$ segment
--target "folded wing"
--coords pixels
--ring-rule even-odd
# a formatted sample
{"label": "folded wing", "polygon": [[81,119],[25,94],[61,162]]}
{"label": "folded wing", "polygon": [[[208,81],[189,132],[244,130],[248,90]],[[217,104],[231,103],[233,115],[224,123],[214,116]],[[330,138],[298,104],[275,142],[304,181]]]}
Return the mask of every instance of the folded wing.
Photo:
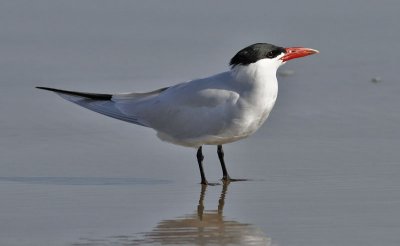
{"label": "folded wing", "polygon": [[127,99],[140,98],[154,94],[158,94],[167,88],[159,89],[159,90],[147,93],[140,93],[112,94],[106,94],[92,93],[72,91],[62,90],[53,88],[43,87],[37,87],[35,88],[51,91],[56,93],[63,98],[78,105],[98,113],[114,118],[124,121],[144,126],[148,126],[142,122],[134,115],[129,115],[122,112],[117,108],[114,99],[119,100]]}

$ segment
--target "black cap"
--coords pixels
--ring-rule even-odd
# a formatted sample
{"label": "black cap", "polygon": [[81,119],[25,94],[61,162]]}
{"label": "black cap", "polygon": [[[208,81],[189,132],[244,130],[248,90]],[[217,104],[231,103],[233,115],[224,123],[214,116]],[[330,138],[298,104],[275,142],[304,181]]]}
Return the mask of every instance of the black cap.
{"label": "black cap", "polygon": [[230,61],[229,65],[233,67],[237,65],[246,65],[257,62],[258,60],[267,58],[270,59],[274,58],[283,53],[285,53],[285,48],[266,43],[257,43],[252,45],[251,45],[239,51]]}

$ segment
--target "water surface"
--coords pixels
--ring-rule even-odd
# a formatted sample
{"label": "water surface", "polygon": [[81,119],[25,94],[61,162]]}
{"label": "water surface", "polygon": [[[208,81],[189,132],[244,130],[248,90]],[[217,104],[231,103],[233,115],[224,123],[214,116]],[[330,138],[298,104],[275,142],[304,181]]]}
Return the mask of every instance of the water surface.
{"label": "water surface", "polygon": [[[179,242],[194,245],[242,244],[281,245],[361,245],[400,245],[400,164],[400,109],[398,67],[400,33],[398,29],[400,3],[393,0],[376,1],[366,0],[323,2],[314,0],[269,2],[261,1],[206,1],[191,3],[184,1],[95,1],[5,0],[0,5],[0,244],[13,246],[72,245],[173,245]],[[265,125],[253,136],[245,140],[224,146],[227,165],[232,177],[250,179],[250,181],[233,183],[226,187],[220,185],[201,190],[194,150],[164,143],[158,140],[152,130],[111,119],[75,106],[50,93],[33,89],[38,85],[75,90],[100,92],[148,91],[227,70],[228,61],[236,51],[254,42],[267,42],[284,46],[304,46],[321,50],[320,54],[286,64],[279,78],[279,96],[275,107]],[[210,182],[219,182],[221,174],[215,147],[204,147],[205,171]]]}

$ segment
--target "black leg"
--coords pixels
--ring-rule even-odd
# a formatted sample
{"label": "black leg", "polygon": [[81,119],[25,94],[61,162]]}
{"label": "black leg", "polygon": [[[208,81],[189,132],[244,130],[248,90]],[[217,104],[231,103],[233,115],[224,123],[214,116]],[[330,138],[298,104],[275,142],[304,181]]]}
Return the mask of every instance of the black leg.
{"label": "black leg", "polygon": [[227,182],[243,181],[247,181],[247,179],[234,179],[230,178],[230,177],[227,171],[224,159],[224,154],[223,150],[222,145],[218,145],[217,150],[218,155],[220,162],[223,174],[222,181]]}
{"label": "black leg", "polygon": [[202,147],[201,145],[198,149],[197,154],[197,159],[200,171],[201,179],[201,184],[206,185],[208,184],[207,180],[206,180],[204,172],[202,162],[203,164],[204,157],[202,153]]}
{"label": "black leg", "polygon": [[226,181],[230,179],[229,174],[228,174],[224,160],[224,154],[223,150],[222,145],[218,145],[217,150],[218,155],[220,162],[223,174],[223,176],[222,180]]}

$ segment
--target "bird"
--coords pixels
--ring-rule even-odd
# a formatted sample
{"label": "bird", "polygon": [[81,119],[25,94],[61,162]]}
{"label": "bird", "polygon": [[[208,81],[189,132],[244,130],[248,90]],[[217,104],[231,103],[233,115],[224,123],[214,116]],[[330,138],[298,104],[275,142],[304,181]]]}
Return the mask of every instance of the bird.
{"label": "bird", "polygon": [[192,80],[148,92],[137,92],[106,94],[72,91],[40,86],[36,88],[54,92],[63,98],[80,106],[104,115],[138,125],[154,129],[159,139],[174,144],[197,149],[196,155],[202,185],[208,185],[203,166],[204,157],[202,151],[203,145],[216,145],[218,157],[221,165],[223,182],[239,181],[244,179],[232,179],[228,173],[224,158],[223,145],[243,139],[255,133],[267,119],[276,101],[278,93],[278,83],[276,74],[279,67],[290,60],[320,53],[315,49],[300,47],[282,47],[267,43],[256,43],[239,50],[230,60],[228,70],[211,76]]}

